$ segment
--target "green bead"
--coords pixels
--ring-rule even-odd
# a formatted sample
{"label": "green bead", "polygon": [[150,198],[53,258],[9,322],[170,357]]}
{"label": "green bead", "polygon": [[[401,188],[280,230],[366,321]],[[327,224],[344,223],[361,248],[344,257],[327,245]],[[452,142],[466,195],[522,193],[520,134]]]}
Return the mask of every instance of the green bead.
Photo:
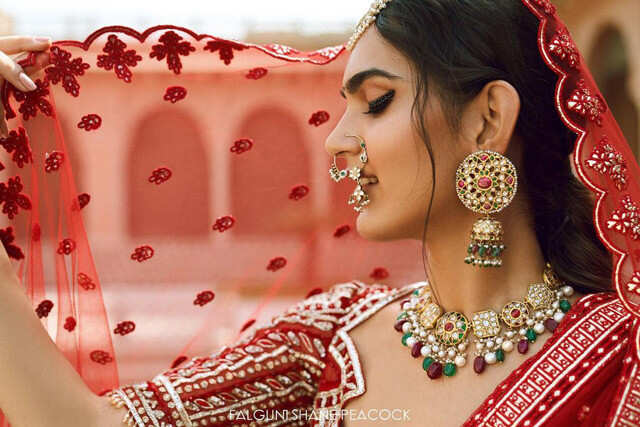
{"label": "green bead", "polygon": [[470,258],[465,258],[465,263],[467,264],[471,264],[472,262]]}
{"label": "green bead", "polygon": [[430,366],[434,361],[434,359],[430,357],[426,357],[423,361],[422,367],[426,372]]}
{"label": "green bead", "polygon": [[407,313],[405,312],[401,312],[403,313],[399,313],[401,314],[397,316],[397,320],[403,319],[403,318],[407,317]]}
{"label": "green bead", "polygon": [[526,338],[530,341],[528,342],[533,342],[536,340],[537,336],[536,332],[531,328],[528,328],[526,332]]}
{"label": "green bead", "polygon": [[496,355],[496,359],[501,362],[503,362],[505,357],[504,351],[502,349],[498,349],[495,353]]}
{"label": "green bead", "polygon": [[419,293],[419,289],[417,289],[413,291],[413,295],[416,295],[416,297]]}
{"label": "green bead", "polygon": [[406,341],[408,338],[412,336],[412,333],[408,332],[409,333],[405,333],[402,337],[402,344],[406,346],[407,346]]}
{"label": "green bead", "polygon": [[470,245],[467,250],[467,253],[470,255],[472,253],[473,247],[474,246]]}
{"label": "green bead", "polygon": [[482,244],[479,248],[479,254],[481,257],[485,255],[486,247],[483,245]]}
{"label": "green bead", "polygon": [[456,374],[456,365],[453,363],[446,363],[444,367],[444,375],[450,377]]}
{"label": "green bead", "polygon": [[499,256],[500,252],[500,248],[497,246],[495,247],[494,247],[492,255],[495,257]]}
{"label": "green bead", "polygon": [[566,313],[570,310],[571,306],[570,302],[568,300],[564,299],[563,299],[559,301],[559,306],[561,310],[565,313]]}

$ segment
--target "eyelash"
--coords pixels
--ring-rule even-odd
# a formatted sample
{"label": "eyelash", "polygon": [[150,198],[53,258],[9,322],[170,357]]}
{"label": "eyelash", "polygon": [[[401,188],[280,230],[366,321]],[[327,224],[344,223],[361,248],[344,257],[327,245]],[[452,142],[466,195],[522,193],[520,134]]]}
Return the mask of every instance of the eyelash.
{"label": "eyelash", "polygon": [[377,114],[383,112],[384,110],[393,98],[394,94],[395,94],[395,90],[391,90],[384,95],[377,99],[369,103],[369,110],[363,114]]}

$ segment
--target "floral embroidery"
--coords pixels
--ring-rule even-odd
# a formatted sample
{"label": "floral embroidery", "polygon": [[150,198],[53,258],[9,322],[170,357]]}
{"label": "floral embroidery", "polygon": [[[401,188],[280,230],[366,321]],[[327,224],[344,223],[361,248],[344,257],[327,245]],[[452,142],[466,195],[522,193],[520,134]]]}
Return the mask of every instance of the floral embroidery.
{"label": "floral embroidery", "polygon": [[549,44],[549,51],[555,55],[560,59],[567,62],[570,68],[577,68],[580,61],[579,53],[571,37],[566,28],[561,28],[556,33]]}
{"label": "floral embroidery", "polygon": [[213,230],[216,230],[222,233],[226,231],[232,227],[235,223],[235,219],[231,216],[225,216],[217,219],[215,224],[212,227]]}
{"label": "floral embroidery", "polygon": [[160,44],[153,45],[150,55],[151,58],[155,58],[159,61],[162,61],[166,56],[167,60],[168,68],[176,74],[180,74],[182,66],[180,55],[187,56],[192,52],[196,50],[188,41],[181,41],[183,38],[173,31],[167,31],[159,38]]}
{"label": "floral embroidery", "polygon": [[50,153],[46,153],[45,168],[45,172],[50,173],[59,170],[59,169],[63,162],[65,158],[63,152],[54,151]]}
{"label": "floral embroidery", "polygon": [[167,181],[172,176],[172,172],[167,168],[163,167],[157,169],[153,171],[152,175],[148,178],[148,181],[157,185],[159,185]]}
{"label": "floral embroidery", "polygon": [[296,49],[289,46],[274,43],[270,44],[267,44],[263,46],[269,51],[277,55],[288,55],[292,53],[294,54],[298,54],[301,52],[300,51]]}
{"label": "floral embroidery", "polygon": [[249,138],[243,138],[245,139],[240,139],[235,141],[233,146],[231,147],[230,151],[237,154],[241,154],[245,152],[250,150],[253,146],[253,140]]}
{"label": "floral embroidery", "polygon": [[640,239],[640,216],[638,212],[638,206],[634,203],[629,195],[626,195],[622,200],[622,208],[614,211],[607,223],[607,229],[614,229],[620,233],[626,235],[630,231],[630,237],[635,240]]}
{"label": "floral embroidery", "polygon": [[594,122],[599,126],[602,126],[602,119],[601,114],[607,110],[606,106],[602,98],[598,93],[594,93],[591,89],[587,87],[584,78],[578,82],[578,87],[572,94],[567,102],[567,106],[570,110],[574,111],[580,115],[585,117]]}
{"label": "floral embroidery", "polygon": [[96,114],[89,114],[82,117],[80,122],[77,125],[77,127],[86,131],[89,131],[97,129],[101,126],[102,120],[100,116]]}
{"label": "floral embroidery", "polygon": [[640,272],[636,271],[635,271],[631,279],[626,285],[626,289],[630,292],[635,294],[640,297]]}
{"label": "floral embroidery", "polygon": [[59,242],[59,246],[56,253],[61,254],[68,255],[74,250],[76,246],[75,241],[69,238],[66,238]]}
{"label": "floral embroidery", "polygon": [[345,224],[337,228],[334,233],[334,237],[338,238],[349,232],[351,229],[351,227],[350,226]]}
{"label": "floral embroidery", "polygon": [[252,69],[247,73],[246,78],[249,79],[257,80],[267,75],[268,71],[266,68],[261,67],[257,67]]}
{"label": "floral embroidery", "polygon": [[134,49],[126,50],[127,45],[115,35],[111,34],[102,50],[107,55],[98,55],[97,60],[97,66],[108,71],[114,69],[116,76],[127,83],[131,83],[132,73],[129,67],[133,67],[137,66],[137,62],[142,60],[142,57],[136,53]]}
{"label": "floral embroidery", "polygon": [[16,176],[8,179],[8,183],[0,183],[0,203],[4,203],[2,212],[8,215],[9,219],[13,219],[18,212],[19,207],[26,210],[31,210],[31,201],[27,196],[20,193],[23,189],[23,185],[19,176]]}
{"label": "floral embroidery", "polygon": [[79,209],[83,209],[90,201],[91,198],[89,194],[87,193],[82,193],[77,196],[77,200],[79,204]]}
{"label": "floral embroidery", "polygon": [[96,285],[89,276],[84,273],[80,272],[77,277],[78,281],[78,284],[85,290],[94,290],[96,287]]}
{"label": "floral embroidery", "polygon": [[154,251],[152,247],[148,245],[144,245],[135,249],[134,253],[131,255],[131,259],[136,261],[141,262],[145,261],[149,259],[154,255]]}
{"label": "floral embroidery", "polygon": [[54,304],[52,301],[48,300],[42,300],[44,301],[40,302],[36,309],[36,312],[38,316],[38,318],[48,317],[52,308],[53,308]]}
{"label": "floral embroidery", "polygon": [[132,321],[122,321],[124,322],[120,322],[114,330],[114,334],[119,334],[123,336],[128,334],[134,331],[135,329],[135,323]]}
{"label": "floral embroidery", "polygon": [[317,127],[328,121],[330,117],[329,113],[325,111],[318,111],[312,115],[308,122],[310,125],[314,125]]}
{"label": "floral embroidery", "polygon": [[101,350],[95,350],[90,353],[90,356],[91,360],[95,362],[103,365],[109,363],[113,361],[112,357],[106,352]]}
{"label": "floral embroidery", "polygon": [[295,187],[290,191],[289,198],[296,201],[301,199],[307,196],[309,192],[309,187],[305,185],[300,185]]}
{"label": "floral embroidery", "polygon": [[342,50],[346,48],[343,45],[333,46],[323,48],[310,53],[308,57],[320,56],[329,60],[332,60],[338,56],[342,51]]}
{"label": "floral embroidery", "polygon": [[50,81],[53,85],[62,81],[62,85],[66,92],[76,97],[79,95],[80,86],[75,76],[84,75],[86,69],[90,68],[89,64],[83,62],[81,56],[70,61],[71,53],[56,46],[50,47],[50,63],[54,65],[45,68],[46,80]]}
{"label": "floral embroidery", "polygon": [[5,148],[8,153],[13,153],[12,160],[16,163],[19,168],[23,168],[25,163],[33,162],[32,152],[29,144],[29,140],[24,128],[20,126],[17,132],[14,130],[10,131],[8,136],[5,138],[0,138],[0,144]]}
{"label": "floral embroidery", "polygon": [[0,239],[9,257],[14,259],[19,260],[24,258],[24,254],[19,246],[17,246],[13,243],[15,239],[14,231],[12,226],[8,226],[8,227],[4,229],[0,229]]}
{"label": "floral embroidery", "polygon": [[[22,114],[24,121],[29,120],[30,117],[35,117],[38,110],[47,116],[53,117],[53,107],[45,97],[49,95],[49,83],[46,79],[44,80],[36,79],[34,83],[36,84],[37,88],[31,91],[25,93],[16,89],[13,90],[14,98],[21,104],[18,110]],[[15,113],[10,107],[6,108],[9,104],[5,104],[6,112],[6,118],[9,119],[15,117]]]}
{"label": "floral embroidery", "polygon": [[186,88],[179,86],[172,86],[167,88],[163,97],[164,101],[170,101],[171,103],[175,103],[185,98],[187,94]]}
{"label": "floral embroidery", "polygon": [[249,48],[243,45],[232,41],[226,40],[218,40],[214,41],[209,41],[203,49],[214,53],[219,50],[219,55],[220,59],[226,64],[224,65],[229,65],[234,57],[233,49],[239,51]]}
{"label": "floral embroidery", "polygon": [[267,270],[273,271],[274,272],[286,266],[287,260],[283,257],[276,257],[271,260],[270,261],[268,267],[267,265]]}
{"label": "floral embroidery", "polygon": [[369,276],[375,280],[379,280],[387,278],[389,275],[388,270],[382,267],[378,267],[373,270],[373,272]]}
{"label": "floral embroidery", "polygon": [[193,302],[194,305],[198,305],[203,306],[213,300],[215,296],[214,292],[207,290],[208,291],[203,291],[198,294],[196,298]]}
{"label": "floral embroidery", "polygon": [[70,316],[65,319],[64,329],[65,329],[70,332],[72,332],[75,328],[76,324],[76,320],[71,316]]}
{"label": "floral embroidery", "polygon": [[593,151],[590,158],[585,161],[586,166],[591,168],[604,175],[608,175],[614,182],[618,190],[622,191],[626,189],[628,184],[626,173],[627,171],[627,165],[622,155],[610,145],[607,137],[605,136],[600,141]]}

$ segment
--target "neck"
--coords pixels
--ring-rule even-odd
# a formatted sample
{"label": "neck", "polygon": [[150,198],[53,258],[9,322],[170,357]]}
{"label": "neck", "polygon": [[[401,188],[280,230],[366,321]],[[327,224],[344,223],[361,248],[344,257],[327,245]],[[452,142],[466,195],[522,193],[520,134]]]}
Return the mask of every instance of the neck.
{"label": "neck", "polygon": [[520,300],[526,295],[528,286],[532,283],[542,282],[542,274],[545,262],[529,217],[521,214],[504,214],[508,209],[492,217],[502,221],[504,233],[503,240],[506,247],[501,256],[504,264],[500,267],[478,267],[464,263],[472,225],[481,216],[470,212],[458,221],[452,221],[449,217],[445,223],[428,225],[438,232],[429,234],[427,241],[429,252],[429,265],[430,269],[429,280],[436,302],[440,304],[444,311],[459,311],[469,317],[476,311],[491,309],[499,313],[504,304],[516,299]]}

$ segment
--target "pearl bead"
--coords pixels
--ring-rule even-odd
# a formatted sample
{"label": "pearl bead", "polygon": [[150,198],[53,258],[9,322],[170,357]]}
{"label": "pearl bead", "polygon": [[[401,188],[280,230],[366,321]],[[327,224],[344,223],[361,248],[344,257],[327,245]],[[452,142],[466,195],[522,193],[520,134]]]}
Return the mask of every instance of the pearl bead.
{"label": "pearl bead", "polygon": [[541,320],[544,316],[544,315],[545,314],[540,311],[536,311],[535,313],[535,317],[537,320]]}
{"label": "pearl bead", "polygon": [[554,301],[552,304],[553,309],[557,309],[559,307],[559,303],[558,301]]}
{"label": "pearl bead", "polygon": [[527,319],[526,322],[527,326],[531,326],[535,323],[533,319]]}
{"label": "pearl bead", "polygon": [[437,353],[440,358],[444,358],[446,353],[445,352],[444,350],[439,350],[441,351],[437,351],[439,352]]}
{"label": "pearl bead", "polygon": [[432,347],[432,351],[436,353],[439,351],[439,346],[437,345],[433,345]]}
{"label": "pearl bead", "polygon": [[407,310],[411,307],[409,302],[405,302],[404,304],[403,302],[402,309],[406,311]]}
{"label": "pearl bead", "polygon": [[413,321],[414,321],[418,320],[417,315],[412,313],[412,314],[409,315],[409,319]]}
{"label": "pearl bead", "polygon": [[569,296],[573,295],[574,290],[573,289],[571,286],[563,286],[561,290],[565,296]]}
{"label": "pearl bead", "polygon": [[428,333],[424,330],[421,330],[419,333],[420,337],[425,337],[427,334]]}
{"label": "pearl bead", "polygon": [[502,343],[502,349],[506,352],[510,352],[513,350],[514,346],[512,342],[510,341],[506,341]]}
{"label": "pearl bead", "polygon": [[562,312],[556,312],[553,317],[556,322],[560,323],[564,317],[565,314]]}
{"label": "pearl bead", "polygon": [[545,313],[547,317],[552,317],[554,313],[554,310],[552,309],[547,309]]}
{"label": "pearl bead", "polygon": [[425,357],[432,353],[431,352],[432,350],[430,345],[424,345],[421,349],[421,354],[424,358]]}
{"label": "pearl bead", "polygon": [[457,347],[460,352],[461,352],[465,351],[467,347],[467,344],[464,342],[463,342],[459,344],[458,345]]}
{"label": "pearl bead", "polygon": [[409,332],[411,328],[411,324],[409,322],[405,322],[404,324],[403,322],[402,329],[403,333],[407,333]]}
{"label": "pearl bead", "polygon": [[427,341],[430,343],[435,343],[436,339],[437,338],[433,335],[431,334],[427,337]]}
{"label": "pearl bead", "polygon": [[476,345],[476,349],[478,350],[482,350],[484,348],[484,344],[481,342],[477,342]]}
{"label": "pearl bead", "polygon": [[536,333],[538,334],[542,334],[545,330],[545,328],[543,324],[541,323],[536,323],[533,328]]}
{"label": "pearl bead", "polygon": [[515,334],[513,331],[508,331],[507,330],[506,335],[508,338],[513,338]]}
{"label": "pearl bead", "polygon": [[463,328],[461,327],[465,324],[461,321],[458,321],[456,324],[456,326],[459,328]]}
{"label": "pearl bead", "polygon": [[459,367],[463,367],[466,363],[466,358],[462,356],[458,355],[460,356],[455,357],[455,364]]}
{"label": "pearl bead", "polygon": [[450,358],[454,358],[456,355],[456,354],[455,350],[451,349],[450,348],[447,352],[447,356]]}
{"label": "pearl bead", "polygon": [[498,337],[497,339],[496,337],[496,341],[495,339],[497,345],[501,345],[503,342],[504,341],[502,337]]}
{"label": "pearl bead", "polygon": [[486,363],[490,364],[494,364],[498,361],[497,360],[495,353],[491,352],[488,353],[484,356]]}
{"label": "pearl bead", "polygon": [[526,331],[528,331],[524,328],[522,328],[519,330],[519,334],[523,336],[527,335],[526,334]]}
{"label": "pearl bead", "polygon": [[490,340],[489,339],[486,343],[487,348],[491,348],[490,349],[494,347],[494,341]]}
{"label": "pearl bead", "polygon": [[416,341],[415,337],[411,336],[406,339],[406,343],[408,347],[412,347],[415,343]]}

